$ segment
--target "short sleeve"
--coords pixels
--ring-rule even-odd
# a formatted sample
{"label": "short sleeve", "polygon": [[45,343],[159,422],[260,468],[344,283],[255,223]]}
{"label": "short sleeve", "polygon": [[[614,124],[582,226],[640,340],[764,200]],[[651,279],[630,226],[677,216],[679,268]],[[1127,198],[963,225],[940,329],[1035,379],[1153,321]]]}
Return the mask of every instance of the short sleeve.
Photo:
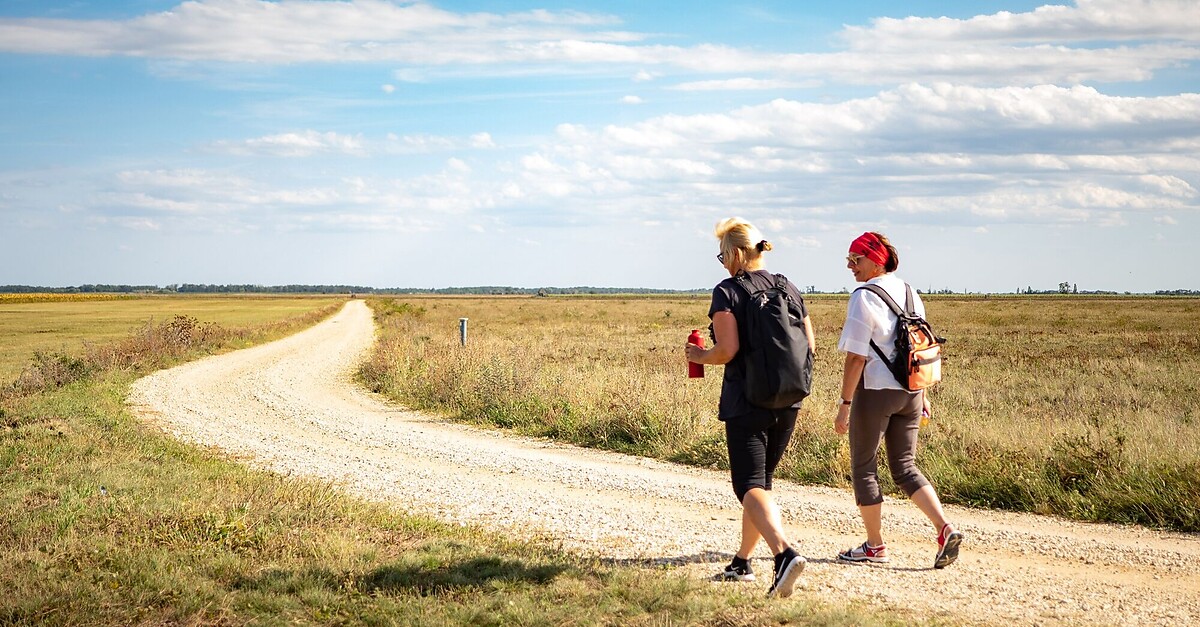
{"label": "short sleeve", "polygon": [[714,287],[708,316],[711,320],[715,313],[723,311],[734,312],[734,305],[732,295],[723,282]]}
{"label": "short sleeve", "polygon": [[851,294],[848,306],[846,320],[838,344],[838,351],[865,356],[871,355],[870,343],[874,329],[865,306],[865,291],[856,291]]}
{"label": "short sleeve", "polygon": [[918,291],[914,289],[912,292],[913,297],[914,311],[917,315],[923,318],[927,317],[924,305]]}
{"label": "short sleeve", "polygon": [[806,303],[802,295],[794,284],[789,279],[788,286],[789,296],[797,303],[802,313],[802,317],[808,318],[809,314]]}

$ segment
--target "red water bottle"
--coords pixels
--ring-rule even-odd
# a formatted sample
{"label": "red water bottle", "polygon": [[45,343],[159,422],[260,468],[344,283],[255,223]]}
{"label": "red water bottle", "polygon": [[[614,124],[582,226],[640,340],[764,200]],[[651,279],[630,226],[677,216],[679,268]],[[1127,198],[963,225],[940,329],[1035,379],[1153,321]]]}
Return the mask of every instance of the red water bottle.
{"label": "red water bottle", "polygon": [[[688,374],[689,378],[700,378],[704,377],[704,365],[688,361]],[[701,348],[705,347],[704,339],[699,330],[693,330],[688,338],[688,343],[697,345]]]}

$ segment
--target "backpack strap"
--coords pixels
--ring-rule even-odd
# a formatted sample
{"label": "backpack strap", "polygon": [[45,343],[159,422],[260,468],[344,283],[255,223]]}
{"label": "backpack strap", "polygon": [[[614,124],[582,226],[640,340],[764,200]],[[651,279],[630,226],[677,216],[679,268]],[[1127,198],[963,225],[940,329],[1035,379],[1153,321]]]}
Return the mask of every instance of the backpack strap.
{"label": "backpack strap", "polygon": [[865,290],[873,293],[883,301],[895,315],[900,316],[904,315],[906,309],[911,309],[911,292],[906,293],[906,308],[902,309],[888,293],[885,289],[875,284],[867,284],[856,289],[855,292]]}
{"label": "backpack strap", "polygon": [[787,277],[782,274],[775,274],[775,287],[781,291],[785,294],[787,294],[787,289],[788,281]]}
{"label": "backpack strap", "polygon": [[[911,288],[909,284],[905,283],[906,291],[906,299],[905,308],[901,309],[894,299],[890,296],[886,290],[876,284],[867,284],[855,289],[855,291],[866,290],[871,292],[881,299],[897,317],[911,316],[915,313],[913,308]],[[873,339],[868,342],[872,348],[884,363],[891,367],[892,363],[887,357]]]}
{"label": "backpack strap", "polygon": [[754,287],[749,278],[748,273],[740,272],[734,276],[735,284],[739,285],[747,294],[748,296],[753,297],[757,290]]}
{"label": "backpack strap", "polygon": [[[751,282],[749,272],[741,271],[734,278],[736,283],[744,289],[751,297],[762,292],[772,289],[772,287],[760,289],[756,289],[752,281]],[[773,287],[781,291],[788,296],[787,289],[788,281],[787,277],[782,274],[774,274],[775,283]]]}

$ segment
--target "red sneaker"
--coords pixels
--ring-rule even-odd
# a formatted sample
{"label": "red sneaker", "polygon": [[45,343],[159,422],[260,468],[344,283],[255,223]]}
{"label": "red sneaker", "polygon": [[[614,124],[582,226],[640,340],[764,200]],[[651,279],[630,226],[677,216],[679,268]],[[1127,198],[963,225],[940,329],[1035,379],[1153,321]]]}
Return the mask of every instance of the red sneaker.
{"label": "red sneaker", "polygon": [[966,537],[963,534],[953,529],[950,524],[945,524],[940,531],[938,537],[939,550],[935,559],[934,568],[939,569],[944,568],[952,563],[957,559],[960,546]]}

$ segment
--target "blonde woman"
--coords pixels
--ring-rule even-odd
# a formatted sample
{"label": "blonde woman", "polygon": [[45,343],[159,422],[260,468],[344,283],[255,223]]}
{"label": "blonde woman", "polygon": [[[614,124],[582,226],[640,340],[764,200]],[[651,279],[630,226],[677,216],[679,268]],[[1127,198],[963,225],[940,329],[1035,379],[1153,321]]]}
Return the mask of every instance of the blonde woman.
{"label": "blonde woman", "polygon": [[[890,472],[894,481],[929,519],[937,532],[938,551],[934,563],[934,568],[944,568],[955,561],[964,538],[946,519],[937,493],[915,464],[918,428],[922,413],[929,414],[930,406],[924,391],[911,392],[901,386],[874,348],[893,354],[887,358],[894,359],[897,318],[880,296],[869,290],[859,288],[852,293],[838,349],[845,353],[841,398],[834,424],[836,433],[849,434],[854,495],[866,530],[866,542],[837,554],[841,561],[887,563],[889,558],[882,534],[882,495],[877,478],[877,455],[881,444],[885,444]],[[898,252],[886,237],[879,233],[866,232],[850,244],[847,265],[858,282],[879,286],[897,303],[904,303],[910,292],[914,311],[923,317],[925,312],[919,295],[893,274],[899,263]]]}
{"label": "blonde woman", "polygon": [[[781,514],[771,495],[773,475],[791,437],[800,403],[783,409],[771,410],[753,406],[746,398],[743,386],[745,367],[739,348],[746,344],[745,322],[749,295],[738,279],[747,280],[756,290],[775,285],[775,276],[766,271],[762,256],[773,247],[752,224],[740,218],[729,218],[717,224],[715,234],[720,243],[717,258],[730,275],[714,288],[709,313],[714,344],[707,350],[689,342],[685,349],[687,360],[695,363],[725,366],[717,416],[725,425],[733,491],[743,507],[741,544],[732,561],[718,577],[729,580],[754,581],[750,558],[760,539],[764,540],[774,555],[774,577],[768,593],[769,597],[789,597],[807,562],[793,549],[783,530]],[[813,349],[812,329],[802,297],[790,280],[785,288],[804,313],[803,322],[809,341],[809,350]]]}

